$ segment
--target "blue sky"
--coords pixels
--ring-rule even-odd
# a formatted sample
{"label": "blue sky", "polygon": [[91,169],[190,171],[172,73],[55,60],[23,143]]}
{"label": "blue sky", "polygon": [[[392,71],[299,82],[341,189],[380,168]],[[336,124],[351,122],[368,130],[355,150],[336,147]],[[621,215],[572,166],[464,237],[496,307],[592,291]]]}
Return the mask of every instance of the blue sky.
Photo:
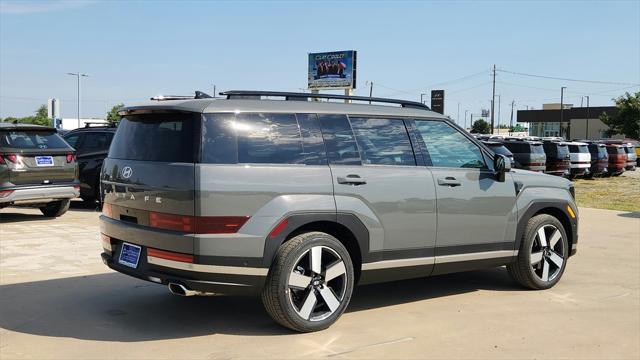
{"label": "blue sky", "polygon": [[499,72],[496,87],[501,100],[501,119],[508,122],[511,100],[519,110],[526,106],[540,108],[542,103],[559,101],[560,86],[567,86],[566,102],[580,104],[581,95],[590,95],[592,106],[612,104],[611,98],[626,91],[639,91],[640,77],[640,1],[600,2],[572,1],[508,2],[504,1],[394,2],[321,2],[93,1],[0,1],[0,117],[29,115],[50,97],[62,99],[62,117],[76,117],[76,81],[67,72],[83,72],[91,76],[83,80],[83,116],[103,117],[106,109],[118,102],[131,103],[159,94],[192,94],[195,89],[211,93],[214,82],[218,89],[250,89],[296,91],[306,86],[307,52],[354,49],[358,51],[358,95],[369,94],[364,82],[374,81],[374,95],[415,99],[435,88],[446,89],[446,112],[456,119],[458,109],[479,113],[481,108],[489,108],[491,94],[490,69],[494,63],[502,70],[564,78],[605,81],[619,84],[598,84],[534,78]]}

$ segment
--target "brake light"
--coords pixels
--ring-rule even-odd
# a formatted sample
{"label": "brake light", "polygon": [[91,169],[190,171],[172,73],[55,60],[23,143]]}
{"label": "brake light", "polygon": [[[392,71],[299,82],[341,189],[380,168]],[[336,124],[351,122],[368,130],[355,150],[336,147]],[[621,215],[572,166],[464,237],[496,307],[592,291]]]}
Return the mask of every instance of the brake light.
{"label": "brake light", "polygon": [[0,198],[4,198],[9,196],[13,191],[14,190],[1,190],[0,193]]}
{"label": "brake light", "polygon": [[219,216],[215,217],[195,217],[196,229],[196,233],[203,234],[228,234],[235,233],[248,221],[249,217],[247,216]]}
{"label": "brake light", "polygon": [[194,259],[193,255],[166,251],[152,248],[147,248],[147,256],[159,258],[169,260],[182,262],[193,263]]}
{"label": "brake light", "polygon": [[109,218],[113,218],[113,216],[112,205],[108,203],[104,203],[102,207],[102,211],[103,215],[109,217]]}
{"label": "brake light", "polygon": [[228,234],[235,233],[247,222],[250,217],[246,216],[219,216],[199,217],[161,213],[155,212],[149,212],[149,225],[153,227],[164,229],[201,234]]}
{"label": "brake light", "polygon": [[180,231],[189,232],[194,232],[194,222],[192,216],[188,216],[168,214],[153,212],[149,212],[149,222],[150,226],[159,228],[164,229]]}
{"label": "brake light", "polygon": [[5,155],[0,155],[0,164],[6,164],[7,162],[16,163],[18,162],[18,156],[15,154],[7,154]]}
{"label": "brake light", "polygon": [[67,163],[69,163],[75,160],[76,159],[74,154],[69,153],[69,154],[66,155],[66,159]]}

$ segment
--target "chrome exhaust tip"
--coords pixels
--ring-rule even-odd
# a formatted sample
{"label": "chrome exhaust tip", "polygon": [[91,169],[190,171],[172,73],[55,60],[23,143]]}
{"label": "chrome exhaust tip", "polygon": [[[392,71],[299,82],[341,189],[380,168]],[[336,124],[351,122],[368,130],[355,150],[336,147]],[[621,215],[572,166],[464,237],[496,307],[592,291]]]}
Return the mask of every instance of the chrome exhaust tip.
{"label": "chrome exhaust tip", "polygon": [[186,287],[181,284],[173,283],[169,283],[168,286],[170,292],[175,295],[182,296],[194,296],[198,294],[199,294],[199,292],[187,289]]}

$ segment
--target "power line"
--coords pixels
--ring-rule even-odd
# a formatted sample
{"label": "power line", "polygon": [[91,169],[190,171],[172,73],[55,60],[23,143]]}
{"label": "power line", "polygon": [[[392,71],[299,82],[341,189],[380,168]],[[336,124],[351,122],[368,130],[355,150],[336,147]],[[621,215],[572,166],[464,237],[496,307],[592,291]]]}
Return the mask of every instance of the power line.
{"label": "power line", "polygon": [[593,83],[600,84],[623,85],[636,86],[640,86],[640,84],[636,83],[614,82],[601,81],[564,78],[548,76],[531,74],[511,71],[502,69],[495,70],[500,72],[523,76],[548,79],[566,81],[576,82]]}

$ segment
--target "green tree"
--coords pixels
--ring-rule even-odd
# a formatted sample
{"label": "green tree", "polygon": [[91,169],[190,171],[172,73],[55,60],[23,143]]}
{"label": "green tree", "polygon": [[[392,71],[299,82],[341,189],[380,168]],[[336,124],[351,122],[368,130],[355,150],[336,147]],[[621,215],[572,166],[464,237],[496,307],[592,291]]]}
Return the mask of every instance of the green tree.
{"label": "green tree", "polygon": [[480,119],[475,121],[472,125],[471,131],[472,133],[485,134],[489,134],[491,131],[491,127],[489,123],[483,119]]}
{"label": "green tree", "polygon": [[515,126],[511,127],[510,131],[513,132],[524,132],[527,130],[520,124],[516,124]]}
{"label": "green tree", "polygon": [[107,115],[106,119],[109,123],[110,124],[115,124],[120,121],[120,115],[118,115],[118,111],[123,107],[124,107],[124,104],[120,103],[112,107],[108,114]]}
{"label": "green tree", "polygon": [[624,134],[626,137],[638,140],[640,137],[640,92],[637,92],[633,95],[627,92],[622,96],[612,100],[615,101],[618,112],[615,116],[609,116],[605,113],[600,114],[600,120],[610,128],[605,132],[609,136],[619,134]]}
{"label": "green tree", "polygon": [[33,124],[47,126],[52,126],[52,120],[48,116],[48,111],[46,105],[42,105],[36,110],[35,115],[31,116],[23,117],[22,118],[8,117],[1,120],[4,122],[13,122],[29,124]]}

